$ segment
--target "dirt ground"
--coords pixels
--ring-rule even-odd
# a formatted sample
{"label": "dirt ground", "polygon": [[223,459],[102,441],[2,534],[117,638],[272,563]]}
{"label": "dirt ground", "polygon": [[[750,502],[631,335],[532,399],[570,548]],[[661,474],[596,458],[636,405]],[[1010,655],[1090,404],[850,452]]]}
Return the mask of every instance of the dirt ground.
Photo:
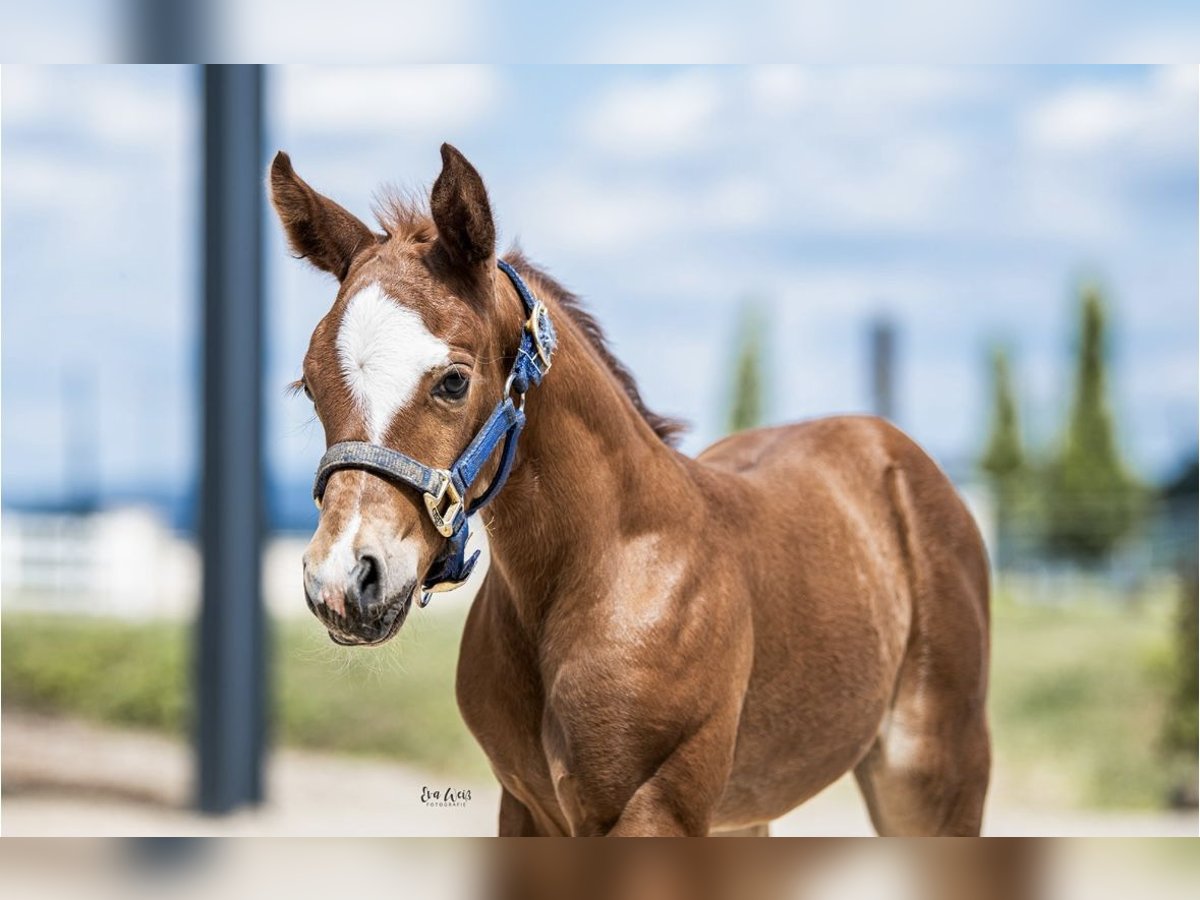
{"label": "dirt ground", "polygon": [[[5,836],[31,835],[493,836],[499,792],[493,783],[461,784],[391,762],[322,755],[286,749],[272,753],[267,770],[267,802],[257,808],[221,817],[202,816],[190,810],[192,767],[190,748],[182,742],[157,735],[113,729],[81,722],[6,711],[3,718],[2,745],[3,804],[0,808],[0,830]],[[1067,811],[1016,809],[1004,806],[1002,782],[994,785],[984,832],[993,835],[1196,836],[1196,813]],[[773,835],[861,836],[873,833],[851,778],[845,778],[771,826]],[[470,799],[459,806],[441,807],[422,802],[422,792],[446,790],[470,790]]]}

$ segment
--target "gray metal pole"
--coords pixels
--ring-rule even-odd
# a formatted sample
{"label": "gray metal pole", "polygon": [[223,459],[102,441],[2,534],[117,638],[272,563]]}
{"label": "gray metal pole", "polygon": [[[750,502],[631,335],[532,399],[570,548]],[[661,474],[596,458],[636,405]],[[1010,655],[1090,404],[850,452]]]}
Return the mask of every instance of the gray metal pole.
{"label": "gray metal pole", "polygon": [[266,706],[265,625],[260,590],[261,549],[264,526],[261,387],[263,274],[261,241],[263,192],[262,73],[259,66],[204,65],[204,218],[203,467],[200,512],[203,576],[198,662],[198,805],[202,811],[218,813],[261,800]]}
{"label": "gray metal pole", "polygon": [[896,413],[894,400],[896,328],[893,322],[885,317],[879,317],[870,324],[870,360],[872,395],[872,410],[876,415],[888,419],[894,419]]}
{"label": "gray metal pole", "polygon": [[127,29],[126,52],[122,53],[122,59],[140,63],[178,63],[201,62],[212,45],[210,38],[215,16],[203,0],[132,0],[127,7],[131,27]]}

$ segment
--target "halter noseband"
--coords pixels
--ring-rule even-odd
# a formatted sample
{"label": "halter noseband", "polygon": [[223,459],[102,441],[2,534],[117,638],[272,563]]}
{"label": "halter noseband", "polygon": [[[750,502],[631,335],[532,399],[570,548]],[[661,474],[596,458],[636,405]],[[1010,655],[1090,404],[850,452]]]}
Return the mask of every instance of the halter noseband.
{"label": "halter noseband", "polygon": [[[510,474],[519,435],[525,423],[525,394],[531,386],[539,385],[549,369],[557,339],[545,304],[536,299],[515,269],[503,259],[496,264],[511,280],[527,313],[513,367],[505,384],[504,397],[450,469],[432,468],[398,451],[381,445],[355,441],[335,443],[328,448],[319,463],[313,488],[314,499],[319,510],[330,475],[344,469],[358,469],[421,491],[428,514],[438,532],[448,539],[446,547],[435,560],[422,585],[421,607],[427,605],[432,593],[456,588],[467,580],[479,556],[478,549],[468,558],[464,555],[469,534],[468,517],[481,510],[498,492]],[[503,441],[503,448],[498,473],[480,496],[468,503],[465,499],[487,460]]]}

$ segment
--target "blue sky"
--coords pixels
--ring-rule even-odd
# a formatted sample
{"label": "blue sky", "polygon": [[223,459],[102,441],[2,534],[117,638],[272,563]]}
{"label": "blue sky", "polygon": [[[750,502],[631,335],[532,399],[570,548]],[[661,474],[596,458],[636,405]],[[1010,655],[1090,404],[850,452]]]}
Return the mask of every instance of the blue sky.
{"label": "blue sky", "polygon": [[[877,0],[749,0],[736,4],[711,0],[612,0],[603,4],[549,4],[535,0],[441,0],[437,3],[382,4],[373,0],[211,0],[203,6],[211,16],[213,40],[205,58],[211,61],[364,62],[601,62],[740,63],[797,59],[820,63],[870,61],[896,63],[1183,62],[1195,60],[1200,42],[1200,10],[1192,0],[1150,0],[1136,4],[1111,0],[973,0],[911,0],[903,4]],[[63,61],[116,62],[135,58],[131,34],[133,0],[41,0],[36,4],[7,4],[0,36],[0,58],[24,62]]]}
{"label": "blue sky", "polygon": [[[372,69],[275,69],[270,76],[270,148],[287,148],[302,176],[364,217],[382,181],[420,188],[436,177],[440,141],[455,142],[485,175],[504,241],[514,239],[591,304],[652,405],[694,423],[684,448],[694,451],[719,435],[738,309],[752,295],[770,310],[770,416],[777,421],[867,407],[865,325],[884,312],[900,324],[899,421],[936,455],[960,469],[977,453],[988,413],[984,353],[996,339],[1012,347],[1027,434],[1036,448],[1052,443],[1068,403],[1075,290],[1081,278],[1098,278],[1107,290],[1114,321],[1113,394],[1127,452],[1143,475],[1159,477],[1195,447],[1197,428],[1197,76],[1193,68],[642,68],[444,67]],[[88,465],[108,491],[141,484],[183,484],[196,466],[197,75],[188,68],[54,69],[6,67],[3,73],[3,486],[9,496],[63,492],[79,467],[68,449],[70,410],[94,406],[98,452]],[[281,386],[295,376],[310,331],[334,295],[331,281],[289,258],[272,218],[269,237],[268,449],[275,473],[305,482],[324,442],[303,400],[284,397]]]}

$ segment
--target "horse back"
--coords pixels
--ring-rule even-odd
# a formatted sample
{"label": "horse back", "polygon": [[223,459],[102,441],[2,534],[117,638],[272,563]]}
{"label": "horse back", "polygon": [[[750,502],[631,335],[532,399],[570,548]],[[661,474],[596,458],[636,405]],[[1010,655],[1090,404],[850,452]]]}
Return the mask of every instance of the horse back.
{"label": "horse back", "polygon": [[[891,423],[874,416],[834,416],[785,426],[747,430],[727,437],[702,452],[697,460],[715,473],[735,474],[746,511],[772,529],[776,520],[792,525],[795,517],[804,517],[803,531],[814,538],[813,530],[837,529],[838,519],[852,518],[868,530],[861,535],[877,546],[890,543],[903,555],[906,571],[954,564],[985,611],[989,582],[986,553],[977,525],[949,478],[919,445]],[[819,548],[829,540],[806,542],[798,538],[792,542],[793,551],[803,553],[805,544]],[[919,579],[923,572],[905,572]]]}

